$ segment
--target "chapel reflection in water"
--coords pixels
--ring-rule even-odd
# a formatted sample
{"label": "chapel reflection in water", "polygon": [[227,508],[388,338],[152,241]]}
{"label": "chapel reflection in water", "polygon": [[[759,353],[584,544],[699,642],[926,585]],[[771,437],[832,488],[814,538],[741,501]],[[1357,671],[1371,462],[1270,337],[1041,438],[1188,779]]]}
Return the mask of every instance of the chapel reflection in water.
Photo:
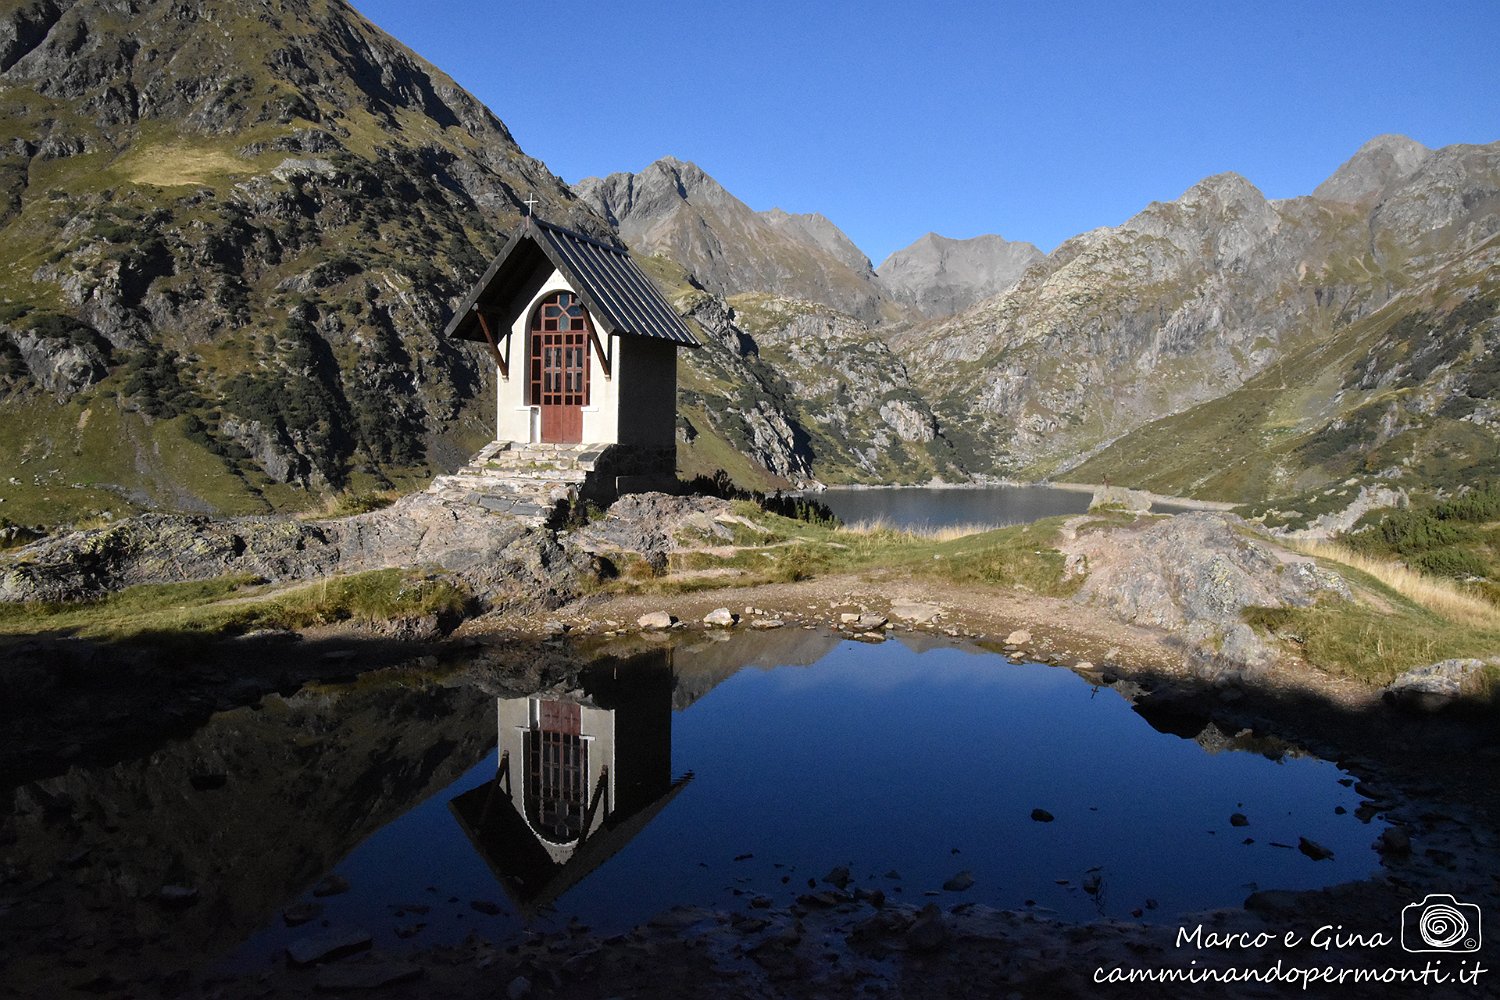
{"label": "chapel reflection in water", "polygon": [[530,919],[624,847],[691,781],[691,772],[674,780],[671,770],[671,730],[674,678],[668,651],[655,651],[623,660],[611,659],[592,665],[581,674],[577,689],[497,700],[498,762],[495,778],[452,799],[449,807],[524,919]]}

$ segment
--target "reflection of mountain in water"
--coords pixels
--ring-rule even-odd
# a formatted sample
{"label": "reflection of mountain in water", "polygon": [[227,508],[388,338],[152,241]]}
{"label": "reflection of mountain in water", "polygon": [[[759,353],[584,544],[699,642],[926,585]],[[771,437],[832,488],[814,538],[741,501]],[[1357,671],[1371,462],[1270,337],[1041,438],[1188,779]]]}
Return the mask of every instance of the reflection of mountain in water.
{"label": "reflection of mountain in water", "polygon": [[671,772],[671,720],[674,680],[669,652],[661,649],[622,660],[606,659],[581,673],[579,691],[496,699],[498,762],[495,778],[454,798],[449,805],[455,817],[524,917],[530,918],[614,855],[654,818],[692,778],[690,773],[674,781]]}

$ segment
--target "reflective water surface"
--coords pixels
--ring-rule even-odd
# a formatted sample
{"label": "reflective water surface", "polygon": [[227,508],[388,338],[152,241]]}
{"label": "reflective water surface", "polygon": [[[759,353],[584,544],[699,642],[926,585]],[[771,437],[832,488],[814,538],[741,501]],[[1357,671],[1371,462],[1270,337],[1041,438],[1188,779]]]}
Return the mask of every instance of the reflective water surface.
{"label": "reflective water surface", "polygon": [[[746,908],[758,897],[785,906],[838,867],[847,867],[854,885],[913,902],[974,900],[1002,907],[1040,906],[1079,921],[1097,917],[1170,921],[1183,912],[1239,903],[1255,888],[1308,888],[1362,878],[1378,864],[1369,844],[1378,831],[1354,815],[1360,801],[1337,766],[1311,757],[1264,755],[1217,736],[1203,743],[1156,731],[1118,695],[1059,667],[1012,663],[993,653],[944,646],[920,651],[893,640],[873,647],[814,632],[790,631],[723,641],[698,638],[679,646],[606,659],[546,690],[488,698],[483,714],[468,712],[486,749],[460,776],[370,834],[332,867],[350,889],[321,899],[311,894],[312,880],[284,903],[317,902],[325,919],[366,928],[383,948],[455,940],[476,929],[499,935],[578,919],[597,929],[625,929],[677,903]],[[304,932],[269,913],[263,927],[233,953],[229,965],[254,968]],[[1316,861],[1295,849],[1303,836],[1333,851],[1333,859]]]}
{"label": "reflective water surface", "polygon": [[1029,522],[1050,516],[1079,514],[1087,511],[1092,495],[1088,492],[1040,486],[993,486],[974,488],[899,487],[871,489],[831,488],[816,495],[816,499],[826,504],[847,524],[884,520],[897,527],[946,527],[960,525],[999,526]]}
{"label": "reflective water surface", "polygon": [[[683,635],[670,647],[636,637],[592,660],[559,645],[486,647],[337,684],[319,684],[211,716],[206,725],[106,766],[75,766],[7,792],[11,813],[0,817],[0,936],[27,946],[0,951],[0,985],[86,982],[103,970],[124,979],[216,962],[230,970],[258,970],[324,924],[364,929],[386,952],[459,941],[475,930],[502,941],[528,927],[559,928],[577,919],[604,933],[625,929],[681,902],[730,909],[789,906],[846,868],[850,890],[880,891],[892,900],[1042,908],[1079,922],[1101,916],[1169,922],[1185,911],[1241,903],[1254,888],[1309,888],[1360,878],[1375,870],[1379,816],[1335,765],[1177,719],[1157,731],[1120,694],[1069,671],[912,635],[871,646],[812,629]],[[1334,854],[1317,861],[1297,849],[1304,837]]]}

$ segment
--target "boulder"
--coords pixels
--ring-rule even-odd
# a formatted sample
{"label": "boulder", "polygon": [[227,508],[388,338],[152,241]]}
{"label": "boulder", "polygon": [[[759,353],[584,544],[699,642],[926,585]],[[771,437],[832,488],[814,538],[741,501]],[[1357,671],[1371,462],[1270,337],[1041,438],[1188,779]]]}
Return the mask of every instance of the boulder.
{"label": "boulder", "polygon": [[1207,674],[1260,669],[1275,662],[1279,648],[1244,622],[1244,612],[1251,607],[1305,607],[1326,596],[1350,599],[1352,594],[1345,580],[1311,560],[1276,545],[1264,532],[1233,515],[1195,511],[1158,521],[1111,526],[1064,536],[1058,545],[1070,562],[1087,567],[1087,576],[1072,600],[1101,607],[1122,621],[1172,631],[1188,645],[1193,666]]}
{"label": "boulder", "polygon": [[1011,632],[1007,637],[1005,641],[1005,645],[1010,646],[1023,646],[1031,642],[1032,636],[1028,630],[1024,629],[1018,629]]}
{"label": "boulder", "polygon": [[653,629],[668,629],[678,621],[675,617],[664,611],[657,611],[641,615],[637,620],[637,625],[642,628]]}
{"label": "boulder", "polygon": [[726,608],[720,607],[708,613],[703,620],[704,624],[711,626],[727,628],[733,627],[740,619]]}
{"label": "boulder", "polygon": [[941,615],[941,609],[936,605],[924,602],[898,601],[891,605],[890,614],[892,618],[916,624],[929,624]]}
{"label": "boulder", "polygon": [[1486,667],[1486,661],[1475,659],[1449,659],[1409,670],[1398,677],[1383,690],[1383,698],[1389,703],[1401,708],[1427,713],[1440,711],[1466,695],[1474,693],[1480,683]]}
{"label": "boulder", "polygon": [[1099,486],[1095,491],[1090,503],[1090,510],[1099,509],[1109,509],[1133,512],[1144,512],[1150,509],[1152,502],[1151,496],[1144,492],[1115,486]]}

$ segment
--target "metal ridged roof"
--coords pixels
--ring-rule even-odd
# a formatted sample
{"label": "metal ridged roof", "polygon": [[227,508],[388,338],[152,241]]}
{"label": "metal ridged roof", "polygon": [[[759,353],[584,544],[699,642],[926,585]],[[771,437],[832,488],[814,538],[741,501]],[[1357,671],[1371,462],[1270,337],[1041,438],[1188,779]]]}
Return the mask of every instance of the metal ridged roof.
{"label": "metal ridged roof", "polygon": [[507,262],[520,244],[528,238],[536,244],[569,282],[602,328],[609,333],[663,339],[683,346],[700,347],[697,340],[650,279],[640,269],[625,249],[610,245],[580,233],[529,217],[464,300],[444,334],[479,340],[470,317],[482,295],[487,298],[491,285],[504,281]]}

